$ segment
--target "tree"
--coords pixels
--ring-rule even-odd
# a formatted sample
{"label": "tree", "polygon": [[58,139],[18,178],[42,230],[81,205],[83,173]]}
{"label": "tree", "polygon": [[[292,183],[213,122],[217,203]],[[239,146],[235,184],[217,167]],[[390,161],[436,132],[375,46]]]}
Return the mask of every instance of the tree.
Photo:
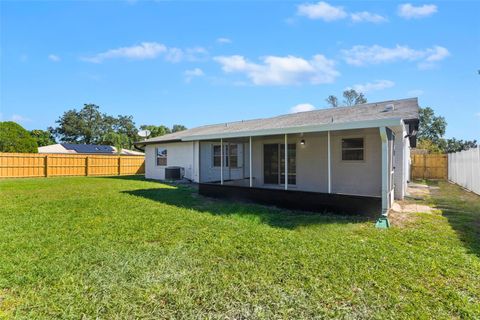
{"label": "tree", "polygon": [[131,149],[133,146],[134,142],[138,140],[138,130],[136,127],[132,116],[127,116],[117,115],[119,116],[115,119],[112,127],[108,127],[110,132],[112,131],[124,136],[125,137],[121,139],[123,147]]}
{"label": "tree", "polygon": [[[343,106],[353,106],[355,105],[367,103],[367,99],[364,95],[364,94],[353,89],[348,89],[343,92]],[[330,95],[326,100],[330,107],[338,107],[338,99],[336,96]]]}
{"label": "tree", "polygon": [[8,152],[31,153],[38,153],[38,148],[37,143],[27,130],[20,125],[16,123],[11,121],[5,122],[0,122],[0,152]]}
{"label": "tree", "polygon": [[[116,117],[101,113],[98,106],[94,104],[85,104],[83,108],[79,111],[75,109],[66,111],[56,122],[59,126],[48,129],[63,142],[91,144],[109,144],[115,141],[121,144],[123,148],[131,148],[138,137],[136,127],[132,116],[124,116],[120,115]],[[118,134],[123,137],[113,139],[114,135],[112,133]]]}
{"label": "tree", "polygon": [[343,92],[344,101],[343,102],[345,106],[351,106],[359,104],[367,103],[367,99],[365,98],[364,94],[353,89],[348,89]]}
{"label": "tree", "polygon": [[326,101],[330,106],[334,108],[338,107],[338,98],[336,96],[330,95],[326,100]]}
{"label": "tree", "polygon": [[46,130],[35,129],[30,131],[30,135],[36,140],[38,147],[40,147],[55,144],[56,142],[54,137],[51,132],[50,132]]}
{"label": "tree", "polygon": [[417,139],[422,140],[427,139],[438,145],[443,137],[446,131],[447,122],[444,117],[440,116],[436,116],[433,109],[429,107],[424,108],[419,108],[419,130],[417,134]]}
{"label": "tree", "polygon": [[476,148],[478,147],[477,142],[476,140],[468,141],[470,140],[457,140],[456,138],[452,138],[450,139],[442,140],[440,144],[444,152],[448,153],[452,153],[467,150],[471,148]]}
{"label": "tree", "polygon": [[175,132],[187,130],[187,129],[184,125],[174,124],[172,127],[171,133],[172,131],[172,133]]}
{"label": "tree", "polygon": [[141,125],[140,128],[142,130],[146,130],[150,131],[150,137],[155,137],[162,136],[166,134],[171,133],[171,130],[167,127],[163,125],[156,126],[154,125]]}
{"label": "tree", "polygon": [[171,129],[163,125],[155,126],[157,125],[141,125],[140,128],[142,130],[149,130],[150,132],[150,137],[155,137],[162,136],[166,134],[172,133],[180,131],[187,130],[187,129],[184,125],[174,124]]}
{"label": "tree", "polygon": [[56,122],[59,126],[50,130],[53,134],[59,138],[62,142],[92,144],[100,143],[101,136],[107,132],[102,132],[102,127],[104,123],[102,115],[99,111],[99,107],[94,104],[85,104],[83,108],[79,111],[75,109],[66,111]]}
{"label": "tree", "polygon": [[418,149],[427,150],[429,154],[430,153],[436,154],[443,153],[444,153],[443,149],[439,144],[435,143],[430,140],[426,139],[422,139],[418,141],[416,148]]}
{"label": "tree", "polygon": [[130,144],[130,139],[126,134],[113,132],[114,131],[110,131],[102,137],[102,141],[101,144],[113,146],[115,147],[118,154],[120,154],[122,149],[126,147],[126,146]]}
{"label": "tree", "polygon": [[446,131],[447,122],[444,117],[435,115],[434,109],[427,107],[425,108],[419,108],[419,130],[417,134],[418,141],[417,148],[428,150],[429,153],[448,153],[457,152],[478,147],[476,140],[457,140],[456,138],[444,139],[443,137]]}

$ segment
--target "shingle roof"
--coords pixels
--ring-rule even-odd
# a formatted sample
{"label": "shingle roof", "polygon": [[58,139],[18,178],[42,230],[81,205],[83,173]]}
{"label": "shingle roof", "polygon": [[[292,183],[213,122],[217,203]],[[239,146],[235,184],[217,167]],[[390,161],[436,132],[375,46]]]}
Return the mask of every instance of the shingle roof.
{"label": "shingle roof", "polygon": [[[203,126],[148,139],[137,144],[145,144],[159,142],[181,141],[186,138],[192,139],[196,136],[248,132],[272,129],[301,127],[305,126],[352,122],[372,120],[393,119],[401,119],[405,120],[418,119],[418,98],[410,98],[408,99],[394,100],[372,103],[363,104],[350,107],[339,107],[282,115],[270,118],[241,121]],[[385,111],[393,104],[393,110]]]}

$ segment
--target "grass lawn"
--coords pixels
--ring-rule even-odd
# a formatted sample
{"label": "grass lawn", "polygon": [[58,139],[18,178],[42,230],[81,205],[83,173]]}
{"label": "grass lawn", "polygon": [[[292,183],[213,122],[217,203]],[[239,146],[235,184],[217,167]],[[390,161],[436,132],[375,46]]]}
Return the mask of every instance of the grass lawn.
{"label": "grass lawn", "polygon": [[326,317],[349,318],[396,318],[423,319],[480,318],[480,198],[447,183],[438,183],[439,189],[427,201],[442,208],[443,213],[413,215],[401,224],[386,230],[374,229],[374,222],[343,217],[296,213],[259,206],[209,200],[199,197],[188,187],[174,187],[138,178],[95,178],[74,177],[63,178],[0,180],[0,318],[180,318],[319,318]]}

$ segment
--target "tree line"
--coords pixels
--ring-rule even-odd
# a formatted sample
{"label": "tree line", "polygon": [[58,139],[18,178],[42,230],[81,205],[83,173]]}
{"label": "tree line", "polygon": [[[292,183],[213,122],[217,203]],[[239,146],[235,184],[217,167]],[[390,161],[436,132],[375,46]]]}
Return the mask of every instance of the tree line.
{"label": "tree line", "polygon": [[138,129],[151,131],[150,137],[153,137],[188,129],[183,125],[176,124],[170,128],[164,125],[142,125],[137,129],[132,116],[117,115],[117,117],[100,112],[100,107],[94,104],[85,104],[80,110],[72,109],[65,112],[55,121],[55,126],[42,130],[38,129],[29,131],[25,129],[17,123],[9,121],[5,122],[0,122],[0,152],[25,152],[36,153],[39,147],[54,144],[58,142],[77,144],[94,144],[115,146],[119,150],[123,148],[128,149],[132,149],[135,141],[138,141],[143,138],[138,136]]}
{"label": "tree line", "polygon": [[[46,130],[26,130],[18,124],[13,122],[0,122],[0,152],[37,152],[37,147],[53,144],[57,141],[66,143],[111,145],[119,149],[132,149],[134,142],[143,139],[138,134],[138,129],[151,131],[150,138],[188,129],[184,126],[176,124],[170,128],[164,125],[142,125],[137,129],[132,116],[119,115],[115,117],[101,112],[99,106],[92,104],[85,104],[81,110],[72,109],[65,112],[57,119],[55,127],[50,127]],[[417,148],[426,150],[431,153],[445,153],[456,152],[479,146],[476,140],[459,140],[455,138],[446,139],[444,136],[446,131],[447,123],[444,117],[436,115],[432,108],[427,107],[419,109],[419,131],[417,135],[418,141]],[[343,99],[342,103],[334,94],[327,97],[326,102],[330,107],[351,106],[367,103],[367,99],[364,94],[353,89],[343,91]]]}

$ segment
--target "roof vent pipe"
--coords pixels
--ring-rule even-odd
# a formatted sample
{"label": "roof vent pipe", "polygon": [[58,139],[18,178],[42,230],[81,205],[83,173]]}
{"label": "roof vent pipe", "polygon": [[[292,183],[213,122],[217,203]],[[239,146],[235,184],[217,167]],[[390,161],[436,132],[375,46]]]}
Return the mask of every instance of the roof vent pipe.
{"label": "roof vent pipe", "polygon": [[384,112],[394,111],[394,104],[387,104],[386,106],[385,104]]}

